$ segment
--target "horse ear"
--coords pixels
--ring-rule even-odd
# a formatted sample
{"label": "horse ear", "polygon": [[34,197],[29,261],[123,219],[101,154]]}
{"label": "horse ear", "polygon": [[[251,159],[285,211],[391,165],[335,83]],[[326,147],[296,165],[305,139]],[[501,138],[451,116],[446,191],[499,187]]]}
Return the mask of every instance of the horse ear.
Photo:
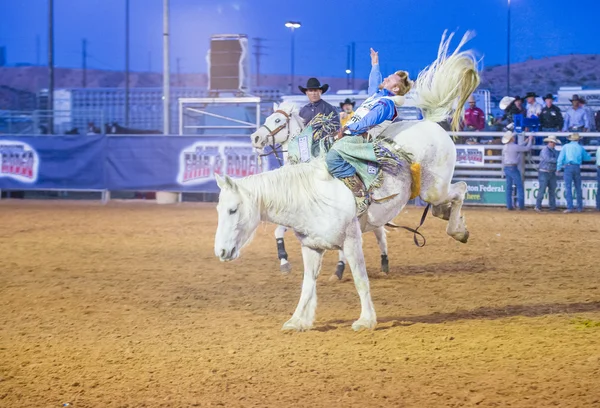
{"label": "horse ear", "polygon": [[275,101],[273,104],[273,110],[274,112],[278,110],[279,106]]}
{"label": "horse ear", "polygon": [[220,176],[221,175],[215,173],[215,178],[217,182],[217,184],[221,190],[228,189],[235,191],[237,191],[238,190],[237,185],[228,175]]}

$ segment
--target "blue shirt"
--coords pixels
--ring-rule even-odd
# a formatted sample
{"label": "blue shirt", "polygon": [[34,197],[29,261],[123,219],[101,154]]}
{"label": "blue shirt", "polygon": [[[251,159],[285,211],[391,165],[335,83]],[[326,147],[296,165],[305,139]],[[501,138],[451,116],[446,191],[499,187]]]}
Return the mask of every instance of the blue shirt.
{"label": "blue shirt", "polygon": [[392,100],[384,97],[392,97],[396,95],[385,89],[379,90],[378,88],[382,81],[382,76],[379,68],[379,64],[372,65],[372,68],[369,77],[369,84],[368,91],[369,95],[373,95],[381,97],[378,103],[359,121],[348,126],[348,130],[354,135],[363,133],[367,131],[371,128],[387,120],[393,120],[396,115],[396,108]]}
{"label": "blue shirt", "polygon": [[549,146],[545,146],[542,150],[540,154],[540,161],[538,170],[540,171],[555,172],[557,168],[557,164],[559,153],[555,149],[551,149]]}
{"label": "blue shirt", "polygon": [[596,166],[600,167],[600,147],[599,147],[596,153]]}
{"label": "blue shirt", "polygon": [[572,108],[568,109],[564,116],[564,120],[563,131],[567,131],[573,127],[583,127],[589,130],[590,128],[589,118],[588,114],[585,109],[580,107],[576,110]]}
{"label": "blue shirt", "polygon": [[560,171],[564,166],[568,164],[577,165],[581,165],[583,161],[591,161],[592,159],[588,152],[576,141],[572,141],[565,145],[561,151],[558,158],[557,167]]}

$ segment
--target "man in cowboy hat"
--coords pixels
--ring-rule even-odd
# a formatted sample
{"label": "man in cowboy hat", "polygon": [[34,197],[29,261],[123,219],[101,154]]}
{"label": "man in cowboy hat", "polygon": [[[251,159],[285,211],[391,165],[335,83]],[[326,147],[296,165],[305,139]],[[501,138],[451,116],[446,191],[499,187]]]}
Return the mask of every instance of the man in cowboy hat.
{"label": "man in cowboy hat", "polygon": [[341,111],[340,116],[341,126],[344,127],[350,119],[351,119],[355,112],[354,111],[355,101],[354,101],[349,98],[347,98],[342,102],[340,104]]}
{"label": "man in cowboy hat", "polygon": [[303,119],[305,124],[308,124],[316,115],[320,113],[326,116],[333,112],[332,121],[337,124],[339,129],[339,115],[334,106],[321,99],[321,95],[327,92],[329,85],[324,83],[322,86],[317,78],[309,78],[306,87],[298,86],[299,90],[307,96],[309,100],[308,104],[302,107],[299,114]]}
{"label": "man in cowboy hat", "polygon": [[563,212],[568,213],[573,212],[572,186],[574,183],[577,196],[577,211],[582,213],[583,207],[583,203],[581,179],[581,165],[583,161],[591,161],[592,159],[588,152],[579,144],[580,136],[578,133],[573,133],[567,139],[571,141],[564,146],[559,155],[557,165],[558,172],[564,167],[565,194],[567,203],[567,209]]}
{"label": "man in cowboy hat", "polygon": [[553,101],[554,99],[553,95],[549,93],[544,98],[545,105],[542,109],[540,115],[540,122],[542,131],[550,132],[554,132],[559,131],[563,128],[564,120],[561,111],[557,106],[553,105]]}
{"label": "man in cowboy hat", "polygon": [[572,107],[567,110],[564,117],[564,122],[562,131],[565,132],[569,131],[574,132],[586,132],[590,129],[590,125],[588,116],[586,111],[580,107],[580,98],[578,94],[574,94],[570,102],[572,103]]}
{"label": "man in cowboy hat", "polygon": [[557,164],[559,153],[555,150],[556,144],[561,144],[561,143],[556,136],[552,135],[544,139],[543,142],[548,144],[541,150],[538,172],[539,187],[536,202],[535,211],[540,212],[542,205],[542,200],[548,187],[549,205],[550,211],[556,211],[556,189],[557,185],[556,174]]}
{"label": "man in cowboy hat", "polygon": [[585,98],[580,96],[579,100],[581,108],[585,111],[588,118],[589,128],[590,131],[593,132],[596,130],[595,127],[594,114],[592,110],[588,105],[587,107],[587,102]]}
{"label": "man in cowboy hat", "polygon": [[526,152],[531,150],[533,136],[530,135],[526,144],[518,144],[514,143],[515,135],[512,131],[506,131],[502,138],[503,148],[502,156],[504,172],[506,179],[506,201],[507,209],[511,211],[514,210],[512,198],[512,186],[516,185],[518,209],[522,211],[525,210],[524,197],[524,186],[519,169],[519,165],[522,160],[522,153]]}
{"label": "man in cowboy hat", "polygon": [[539,117],[542,109],[542,105],[535,100],[539,96],[534,92],[527,92],[525,98],[527,102],[526,113],[526,118]]}
{"label": "man in cowboy hat", "polygon": [[524,118],[526,114],[526,109],[522,106],[523,101],[521,97],[517,95],[509,104],[504,111],[505,112],[501,119],[502,121],[506,120],[507,124],[506,128],[510,130],[514,129],[514,115],[523,115]]}
{"label": "man in cowboy hat", "polygon": [[[382,80],[382,76],[379,67],[378,53],[371,48],[370,52],[372,69],[369,78],[368,92],[371,96],[362,103],[346,126],[337,133],[336,140],[346,137],[373,138],[380,134],[397,116],[397,108],[404,104],[404,96],[412,89],[413,82],[409,78],[408,71],[397,71]],[[364,197],[366,193],[364,184],[356,172],[355,168],[342,157],[334,144],[327,155],[327,164],[330,172],[333,176],[342,180],[352,191],[356,197]]]}
{"label": "man in cowboy hat", "polygon": [[485,127],[485,114],[480,108],[476,106],[476,101],[474,95],[471,95],[468,100],[469,108],[466,109],[464,115],[464,130],[471,131],[482,131]]}

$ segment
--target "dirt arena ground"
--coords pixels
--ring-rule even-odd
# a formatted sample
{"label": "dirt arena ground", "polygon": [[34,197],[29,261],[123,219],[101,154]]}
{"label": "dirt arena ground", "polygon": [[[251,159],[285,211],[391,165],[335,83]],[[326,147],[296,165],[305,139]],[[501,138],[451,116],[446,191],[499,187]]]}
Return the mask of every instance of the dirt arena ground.
{"label": "dirt arena ground", "polygon": [[[302,276],[299,244],[289,235],[287,244],[294,270],[288,277],[278,273],[272,225],[264,225],[236,263],[221,263],[212,255],[217,213],[212,205],[186,204],[171,206],[126,203],[18,202],[0,202],[0,406],[7,407],[147,407],[223,406],[228,407],[550,407],[600,407],[600,214],[536,214],[467,208],[465,212],[472,239],[464,246],[446,237],[444,221],[428,217],[423,230],[429,240],[425,248],[415,248],[410,233],[393,231],[389,236],[391,272],[388,278],[378,276],[379,255],[373,234],[365,235],[365,249],[379,324],[375,330],[354,333],[349,325],[359,316],[359,301],[350,276],[335,284],[328,281],[338,256],[328,252],[318,284],[319,303],[315,330],[303,333],[283,333],[279,328],[291,315],[298,301]],[[396,221],[416,226],[422,209],[409,208]]]}

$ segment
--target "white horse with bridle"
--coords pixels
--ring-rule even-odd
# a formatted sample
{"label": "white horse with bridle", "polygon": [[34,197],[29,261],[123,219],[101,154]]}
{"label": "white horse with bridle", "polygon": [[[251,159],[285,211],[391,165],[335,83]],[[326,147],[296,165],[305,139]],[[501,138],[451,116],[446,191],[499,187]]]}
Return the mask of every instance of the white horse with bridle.
{"label": "white horse with bridle", "polygon": [[[332,177],[322,158],[307,163],[301,163],[237,180],[216,175],[221,192],[217,206],[218,224],[215,239],[215,255],[222,261],[232,261],[240,256],[240,251],[251,239],[262,220],[293,228],[301,243],[304,266],[304,278],[299,303],[291,319],[283,325],[283,330],[307,330],[313,326],[317,302],[316,283],[325,250],[342,249],[347,258],[361,302],[361,315],[352,326],[355,331],[376,326],[376,314],[371,300],[370,287],[362,247],[362,233],[384,226],[399,214],[408,201],[411,193],[413,178],[408,164],[398,166],[391,170],[384,167],[383,183],[375,194],[389,199],[371,204],[359,221],[354,195],[341,181]],[[415,86],[424,120],[391,125],[384,133],[400,149],[412,155],[412,161],[421,166],[420,197],[433,206],[433,215],[448,221],[447,234],[461,242],[466,242],[469,236],[461,211],[467,187],[465,182],[451,183],[456,159],[456,151],[452,139],[438,123],[448,116],[457,99],[458,107],[454,114],[454,124],[459,123],[464,105],[479,83],[477,64],[471,51],[459,51],[470,36],[465,35],[455,51],[448,56],[448,48],[452,35],[447,38],[444,32],[436,61],[418,75]]]}
{"label": "white horse with bridle", "polygon": [[[305,127],[304,121],[299,114],[299,110],[297,106],[294,102],[284,102],[279,105],[274,104],[274,113],[267,117],[264,124],[255,132],[251,136],[252,143],[253,147],[261,152],[265,152],[265,147],[269,146],[271,149],[270,153],[275,155],[280,164],[287,164],[287,158],[288,144],[292,139],[303,131]],[[279,225],[275,230],[275,235],[280,263],[280,271],[283,273],[289,273],[291,269],[284,243],[284,236],[288,229],[285,226]],[[387,251],[387,239],[384,227],[380,227],[373,231],[376,237],[381,253],[381,271],[387,274],[389,271],[389,261]],[[341,280],[347,261],[345,257],[343,251],[339,251],[339,258],[335,273],[331,276]]]}

